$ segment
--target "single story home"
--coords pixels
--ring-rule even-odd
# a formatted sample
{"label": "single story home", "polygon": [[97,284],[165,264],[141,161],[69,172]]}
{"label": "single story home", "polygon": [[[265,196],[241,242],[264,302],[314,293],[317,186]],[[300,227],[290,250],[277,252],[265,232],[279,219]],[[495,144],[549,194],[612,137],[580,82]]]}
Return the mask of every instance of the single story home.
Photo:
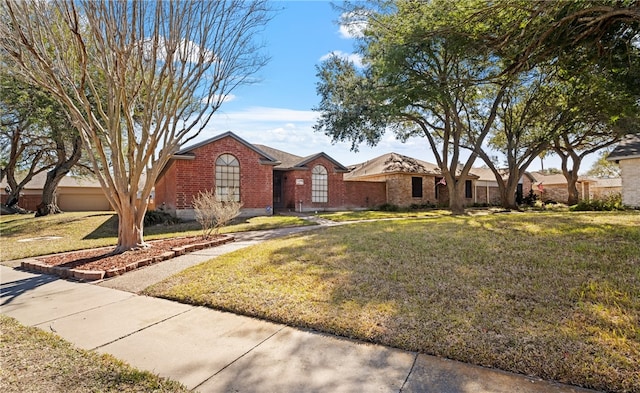
{"label": "single story home", "polygon": [[[395,153],[388,153],[362,163],[350,166],[350,171],[343,176],[346,182],[355,181],[385,183],[387,191],[386,199],[387,203],[400,206],[423,205],[448,205],[448,190],[440,169],[437,165]],[[465,184],[465,205],[472,205],[474,201],[474,182],[478,179],[476,175],[471,174]]]}
{"label": "single story home", "polygon": [[[501,198],[499,190],[498,182],[492,170],[485,167],[478,167],[471,170],[473,174],[479,176],[475,183],[474,203],[479,204],[496,205],[501,205]],[[519,179],[516,191],[516,201],[521,202],[523,198],[527,197],[532,189],[534,179],[530,173],[527,172]],[[507,170],[499,169],[504,181],[508,180],[508,174]]]}
{"label": "single story home", "polygon": [[620,166],[621,174],[621,180],[622,200],[623,204],[631,207],[640,208],[640,133],[627,135],[609,155],[607,160],[616,162]]}
{"label": "single story home", "polygon": [[618,194],[622,194],[622,180],[619,176],[614,178],[592,178],[593,182],[590,187],[589,199],[604,199],[612,195]]}
{"label": "single story home", "polygon": [[[110,205],[98,181],[94,178],[88,177],[65,176],[59,183],[56,192],[57,204],[62,211],[108,211],[112,210]],[[40,172],[33,177],[23,188],[19,196],[18,205],[24,209],[33,211],[37,210],[37,206],[42,202],[42,193],[44,185],[46,181],[46,172]],[[8,185],[6,180],[0,183],[0,197],[3,204],[7,202],[8,196],[6,189]]]}
{"label": "single story home", "polygon": [[192,203],[201,191],[214,191],[219,196],[243,202],[242,215],[259,215],[270,214],[275,209],[286,209],[299,212],[340,210],[362,208],[372,208],[385,202],[386,188],[385,183],[345,182],[342,177],[349,170],[324,152],[305,157],[298,156],[265,146],[251,144],[232,132],[227,132],[176,152],[161,172],[155,184],[155,199],[156,207],[184,219],[192,219],[195,215]]}
{"label": "single story home", "polygon": [[[538,171],[530,172],[534,180],[533,185],[533,190],[540,200],[544,202],[550,202],[567,203],[569,198],[568,195],[568,184],[565,176],[561,173],[555,173],[551,174]],[[589,199],[591,192],[591,187],[595,180],[583,177],[579,177],[576,185],[578,192],[578,200]]]}

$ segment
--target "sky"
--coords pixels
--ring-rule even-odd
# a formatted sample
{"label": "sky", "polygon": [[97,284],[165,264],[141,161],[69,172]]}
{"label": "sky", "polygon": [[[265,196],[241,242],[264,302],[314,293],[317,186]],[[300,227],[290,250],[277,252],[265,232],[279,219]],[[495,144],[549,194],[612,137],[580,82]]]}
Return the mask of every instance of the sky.
{"label": "sky", "polygon": [[[412,138],[403,143],[395,139],[392,133],[385,134],[379,144],[372,148],[363,143],[357,152],[350,151],[351,142],[332,144],[331,138],[312,129],[319,114],[311,109],[319,105],[320,98],[316,93],[316,67],[327,56],[333,52],[346,56],[354,56],[355,39],[338,24],[341,12],[328,1],[276,1],[270,2],[276,11],[274,17],[267,25],[258,39],[265,42],[265,52],[270,58],[269,64],[258,72],[258,82],[235,89],[198,137],[190,145],[210,138],[230,130],[250,143],[261,144],[303,157],[321,152],[325,153],[344,165],[356,164],[392,152],[435,163],[434,157],[425,138]],[[545,158],[544,168],[561,166],[558,159]],[[540,169],[540,160],[536,159],[528,170],[532,171]],[[591,165],[584,162],[582,170],[586,171]],[[476,160],[475,166],[483,166],[481,160]]]}

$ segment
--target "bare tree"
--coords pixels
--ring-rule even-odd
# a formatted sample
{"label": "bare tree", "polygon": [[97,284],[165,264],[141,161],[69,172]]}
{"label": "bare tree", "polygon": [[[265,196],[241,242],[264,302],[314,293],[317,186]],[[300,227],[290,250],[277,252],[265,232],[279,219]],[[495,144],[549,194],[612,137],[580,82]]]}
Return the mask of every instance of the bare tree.
{"label": "bare tree", "polygon": [[196,137],[233,89],[251,81],[250,77],[266,64],[267,58],[261,54],[262,46],[253,39],[269,19],[269,10],[265,0],[167,1],[162,2],[66,0],[32,1],[7,0],[0,7],[0,46],[18,65],[22,76],[48,90],[67,110],[75,127],[79,130],[100,184],[119,217],[117,253],[143,246],[143,221],[152,189],[159,172],[181,145]]}

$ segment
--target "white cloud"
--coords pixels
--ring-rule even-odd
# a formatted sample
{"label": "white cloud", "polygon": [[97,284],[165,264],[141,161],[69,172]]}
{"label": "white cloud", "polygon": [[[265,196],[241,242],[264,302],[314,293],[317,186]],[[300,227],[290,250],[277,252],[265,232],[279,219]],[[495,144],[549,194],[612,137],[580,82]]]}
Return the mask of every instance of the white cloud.
{"label": "white cloud", "polygon": [[[233,101],[237,98],[235,95],[231,94],[227,94],[222,100],[223,104],[225,102],[229,102]],[[216,95],[212,98],[211,102],[215,102],[219,99],[220,95]],[[204,103],[206,103],[207,99],[206,97],[203,97],[201,101]]]}
{"label": "white cloud", "polygon": [[352,53],[351,54],[340,51],[333,51],[321,57],[320,62],[326,60],[335,55],[341,58],[349,61],[353,63],[356,67],[361,68],[363,67],[363,58],[360,54]]}
{"label": "white cloud", "polygon": [[347,142],[332,143],[331,138],[323,133],[314,131],[313,127],[320,113],[313,111],[268,107],[250,107],[242,110],[216,113],[200,135],[194,140],[189,142],[189,146],[228,131],[232,131],[250,143],[266,145],[289,153],[303,157],[318,153],[324,152],[344,165],[349,165],[365,161],[390,152],[396,152],[427,161],[434,162],[425,139],[418,138],[411,138],[404,144],[395,139],[392,132],[387,132],[376,147],[370,147],[365,144],[361,145],[357,153],[350,151],[351,143]]}
{"label": "white cloud", "polygon": [[151,60],[155,56],[159,60],[166,61],[169,54],[168,48],[172,48],[171,60],[175,63],[201,63],[200,57],[202,53],[202,62],[206,63],[216,60],[215,54],[210,50],[204,47],[202,51],[198,43],[188,40],[182,39],[176,42],[159,37],[156,43],[151,37],[147,39],[142,43],[145,54],[146,60]]}
{"label": "white cloud", "polygon": [[281,122],[284,124],[288,123],[303,122],[315,122],[318,116],[318,113],[310,110],[295,110],[283,108],[263,107],[255,106],[257,107],[250,107],[240,111],[230,112],[221,112],[218,116],[218,118],[224,120],[224,119],[236,122],[238,121]]}
{"label": "white cloud", "polygon": [[341,14],[340,20],[339,33],[341,37],[347,39],[360,38],[364,36],[364,31],[367,26],[367,13],[363,10],[358,11],[354,11]]}

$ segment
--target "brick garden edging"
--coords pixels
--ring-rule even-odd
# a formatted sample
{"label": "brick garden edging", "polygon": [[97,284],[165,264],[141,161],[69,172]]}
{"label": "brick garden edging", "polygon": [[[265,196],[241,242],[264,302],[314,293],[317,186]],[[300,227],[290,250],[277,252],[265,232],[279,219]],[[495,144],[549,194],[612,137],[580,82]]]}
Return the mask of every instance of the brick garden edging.
{"label": "brick garden edging", "polygon": [[174,248],[155,257],[142,259],[122,267],[106,270],[83,270],[57,266],[52,266],[35,259],[26,259],[21,262],[21,268],[28,271],[53,275],[66,279],[74,279],[82,281],[95,281],[120,275],[132,270],[163,261],[195,251],[213,247],[228,243],[235,240],[233,236],[225,235],[224,237],[202,242]]}

